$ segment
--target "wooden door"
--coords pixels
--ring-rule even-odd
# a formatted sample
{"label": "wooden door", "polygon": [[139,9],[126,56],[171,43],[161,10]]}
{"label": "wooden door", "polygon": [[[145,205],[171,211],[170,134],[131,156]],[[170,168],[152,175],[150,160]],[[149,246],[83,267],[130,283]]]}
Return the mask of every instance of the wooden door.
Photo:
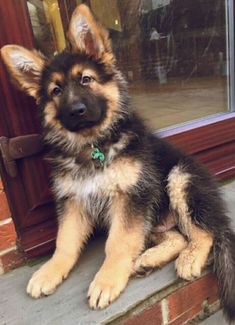
{"label": "wooden door", "polygon": [[[25,252],[27,256],[32,257],[36,255],[42,254],[53,248],[56,231],[56,223],[54,206],[49,188],[49,170],[42,158],[42,154],[38,154],[24,159],[17,160],[17,177],[12,177],[8,175],[1,160],[1,174],[8,197],[13,219],[17,230],[20,245]],[[40,133],[40,124],[37,115],[37,109],[34,100],[17,90],[11,84],[5,68],[1,61],[0,66],[0,135],[10,138],[29,134]],[[19,44],[29,48],[33,48],[33,36],[26,1],[22,0],[0,0],[0,29],[1,33],[0,42],[0,47],[6,44]]]}
{"label": "wooden door", "polygon": [[[54,241],[56,234],[56,214],[50,190],[49,168],[43,160],[43,153],[16,160],[17,173],[15,177],[11,177],[7,172],[0,155],[0,169],[15,225],[17,230],[20,245],[27,257],[32,257],[46,253],[54,248]],[[222,179],[235,176],[235,115],[232,111],[216,116],[212,116],[196,122],[192,122],[186,125],[172,128],[160,133],[170,140],[205,163],[210,169]],[[0,136],[4,136],[10,139],[20,136],[41,133],[35,102],[12,86],[5,68],[0,61]],[[28,2],[41,8],[45,4],[56,0],[45,0],[42,5],[42,0],[0,0],[0,48],[6,44],[18,44],[30,48],[38,45],[32,26],[27,5]],[[72,0],[57,0],[59,14],[62,18],[63,29],[66,30],[71,13],[76,4],[84,1]],[[111,34],[117,38],[114,46],[118,44],[117,40],[126,44],[117,27]],[[126,10],[119,10],[122,17],[121,22],[125,22]],[[126,67],[121,57],[127,57],[124,55],[118,55],[122,67]],[[42,42],[48,51],[47,39]],[[58,38],[58,48],[64,40]],[[85,1],[93,5],[96,1]],[[130,1],[121,2],[129,6]],[[123,54],[127,53],[125,45],[123,49]],[[119,14],[113,22],[119,21]],[[116,49],[120,53],[122,47]],[[131,2],[136,6],[136,0]],[[234,99],[233,102],[233,110],[234,112]]]}

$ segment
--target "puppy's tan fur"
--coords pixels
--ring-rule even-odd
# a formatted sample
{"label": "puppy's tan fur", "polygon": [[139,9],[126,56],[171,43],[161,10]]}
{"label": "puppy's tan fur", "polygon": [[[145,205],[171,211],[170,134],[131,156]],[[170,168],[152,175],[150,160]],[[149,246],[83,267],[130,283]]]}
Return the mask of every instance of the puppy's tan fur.
{"label": "puppy's tan fur", "polygon": [[126,286],[129,278],[133,271],[133,264],[138,255],[140,254],[144,247],[145,240],[144,227],[138,216],[132,216],[130,224],[126,225],[125,222],[125,215],[128,210],[126,199],[121,195],[117,195],[112,204],[110,212],[112,216],[112,221],[105,249],[106,257],[104,263],[91,284],[88,291],[89,303],[92,308],[104,308],[112,301],[116,299]]}
{"label": "puppy's tan fur", "polygon": [[63,218],[60,222],[56,242],[56,249],[51,259],[46,263],[36,272],[34,274],[27,287],[27,291],[32,297],[37,298],[43,295],[48,295],[54,292],[57,286],[65,279],[76,262],[86,241],[92,230],[92,228],[88,221],[84,216],[81,206],[78,206],[77,201],[69,200],[66,205]]}
{"label": "puppy's tan fur", "polygon": [[163,233],[159,233],[155,238],[157,241],[155,246],[146,250],[136,261],[135,266],[135,270],[139,273],[149,272],[149,269],[162,267],[163,266],[177,257],[182,250],[186,248],[188,244],[184,237],[178,231],[174,230],[170,230]]}

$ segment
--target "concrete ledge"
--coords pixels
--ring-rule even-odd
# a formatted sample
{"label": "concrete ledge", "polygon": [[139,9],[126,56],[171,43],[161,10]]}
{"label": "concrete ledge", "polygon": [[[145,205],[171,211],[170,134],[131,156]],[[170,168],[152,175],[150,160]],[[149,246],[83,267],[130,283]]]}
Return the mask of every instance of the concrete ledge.
{"label": "concrete ledge", "polygon": [[222,311],[219,311],[217,312],[213,315],[207,319],[202,322],[201,325],[228,325],[228,324],[225,320],[223,316]]}
{"label": "concrete ledge", "polygon": [[[202,294],[202,288],[210,288],[211,303],[216,303],[216,283],[211,275],[207,275],[183,288],[187,283],[177,279],[174,269],[174,264],[171,263],[162,269],[153,273],[149,277],[142,279],[132,279],[122,296],[109,307],[102,311],[93,311],[88,308],[86,297],[89,285],[102,263],[104,256],[103,250],[104,246],[104,239],[99,239],[92,242],[81,259],[79,264],[64,283],[60,286],[56,292],[51,296],[37,300],[34,300],[27,296],[25,289],[28,281],[33,272],[38,269],[39,265],[31,267],[25,266],[1,276],[0,281],[0,304],[1,308],[0,315],[0,324],[15,325],[49,325],[53,324],[57,325],[64,324],[68,325],[81,324],[111,324],[124,323],[128,324],[127,320],[141,313],[141,311],[151,309],[151,306],[156,306],[153,314],[147,314],[147,320],[145,317],[145,324],[155,324],[168,323],[176,325],[176,320],[180,321],[178,308],[182,308],[185,300],[189,306],[191,302],[195,309],[199,302],[193,305],[193,296],[198,297]],[[235,182],[222,187],[223,192],[228,205],[230,215],[235,221]],[[177,297],[172,304],[176,310],[176,314],[167,314],[162,309],[166,303],[163,298],[170,295],[173,297],[173,292],[177,292],[181,295],[181,300]],[[205,297],[201,296],[202,301],[208,298],[208,289],[203,289]],[[190,285],[190,290],[191,298],[188,297],[187,289]],[[168,312],[173,313],[171,309],[168,308]],[[161,306],[157,303],[161,300]],[[136,320],[135,325],[140,324]],[[197,283],[201,283],[199,288]],[[167,304],[170,302],[168,297]],[[172,302],[174,298],[170,298]]]}

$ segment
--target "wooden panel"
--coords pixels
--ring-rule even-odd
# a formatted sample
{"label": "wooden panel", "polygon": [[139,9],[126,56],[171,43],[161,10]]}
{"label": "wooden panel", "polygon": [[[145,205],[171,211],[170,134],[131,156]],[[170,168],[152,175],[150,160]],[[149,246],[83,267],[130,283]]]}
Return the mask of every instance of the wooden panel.
{"label": "wooden panel", "polygon": [[[48,168],[42,158],[42,154],[17,161],[17,166],[18,174],[16,178],[12,178],[8,176],[0,158],[0,170],[7,196],[18,235],[22,248],[26,250],[32,247],[39,245],[50,238],[54,238],[56,229],[55,215],[55,211],[48,185],[49,183]],[[9,80],[9,76],[2,62],[0,62],[0,107],[1,111],[0,128],[0,136],[4,135],[9,138],[22,135],[41,132],[41,128],[36,106],[34,100],[25,95],[14,87]],[[18,44],[29,48],[33,48],[33,37],[31,25],[25,0],[0,0],[0,31],[1,29],[0,48],[6,44]],[[50,227],[44,226],[49,222]],[[45,247],[44,252],[49,249]],[[52,237],[52,227],[54,232]]]}
{"label": "wooden panel", "polygon": [[[172,132],[171,136],[166,137],[169,141],[175,144],[186,152],[192,154],[194,158],[205,164],[213,174],[215,174],[219,180],[225,180],[235,176],[235,119],[234,114],[231,114],[229,119],[227,115],[225,120],[220,119],[205,125],[195,128],[189,129],[181,133],[176,132],[175,136]],[[49,219],[46,223],[29,231],[24,238],[24,245],[28,257],[33,257],[43,253],[47,252],[53,248],[53,242],[49,241],[50,236],[56,235],[51,224]],[[41,232],[42,238],[46,241],[41,245],[37,246],[35,242],[35,233],[39,230]],[[194,145],[190,148],[190,140]],[[162,132],[160,136],[165,136]],[[228,133],[224,131],[228,129]]]}
{"label": "wooden panel", "polygon": [[160,136],[164,137],[187,153],[192,155],[207,166],[211,172],[217,176],[219,180],[224,180],[235,176],[235,113],[229,113],[231,114],[226,114],[219,117],[209,118],[199,122],[191,123],[189,128],[187,125],[180,128],[164,132],[159,132]]}
{"label": "wooden panel", "polygon": [[196,122],[192,122],[187,125],[176,128],[172,128],[171,130],[159,132],[159,136],[165,137],[172,142],[189,153],[192,154],[206,150],[216,146],[230,142],[235,140],[235,113],[230,113],[226,114],[222,114],[218,117],[204,118],[206,119]]}
{"label": "wooden panel", "polygon": [[196,154],[195,157],[197,159],[206,165],[212,173],[216,175],[219,180],[225,180],[235,176],[235,141],[225,144],[221,145],[215,148],[209,148],[211,149]]}
{"label": "wooden panel", "polygon": [[54,219],[52,219],[40,224],[36,225],[27,229],[25,229],[23,235],[21,239],[21,244],[24,249],[24,250],[26,257],[32,258],[53,251],[55,247],[55,241],[57,229],[57,225],[54,221]]}

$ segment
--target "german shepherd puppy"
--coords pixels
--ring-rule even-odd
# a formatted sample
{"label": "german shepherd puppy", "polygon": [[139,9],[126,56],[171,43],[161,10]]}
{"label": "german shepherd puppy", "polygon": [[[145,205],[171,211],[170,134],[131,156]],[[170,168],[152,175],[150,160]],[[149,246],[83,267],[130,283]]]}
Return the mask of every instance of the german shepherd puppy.
{"label": "german shepherd puppy", "polygon": [[[71,48],[66,50],[49,60],[35,50],[31,51],[16,45],[7,45],[1,49],[2,57],[15,83],[22,89],[37,100],[40,109],[45,141],[50,146],[50,155],[54,183],[53,187],[59,219],[59,226],[55,254],[32,276],[27,288],[28,294],[35,298],[53,293],[57,286],[66,278],[76,262],[86,241],[97,224],[102,224],[109,230],[105,249],[106,257],[102,266],[89,287],[88,298],[90,307],[96,309],[104,308],[117,298],[125,288],[129,278],[134,272],[139,273],[161,266],[178,256],[176,263],[176,271],[181,278],[188,280],[199,277],[212,249],[214,257],[214,268],[218,278],[221,298],[225,313],[229,320],[235,320],[235,236],[230,227],[230,221],[225,214],[224,204],[221,198],[216,183],[204,168],[163,140],[153,135],[133,110],[129,102],[126,80],[117,68],[108,33],[95,19],[86,5],[80,5],[75,10],[71,19],[68,35]],[[169,221],[168,211],[174,216],[179,232],[171,229],[157,236],[156,227]],[[153,246],[147,250],[150,238],[155,241]]]}

